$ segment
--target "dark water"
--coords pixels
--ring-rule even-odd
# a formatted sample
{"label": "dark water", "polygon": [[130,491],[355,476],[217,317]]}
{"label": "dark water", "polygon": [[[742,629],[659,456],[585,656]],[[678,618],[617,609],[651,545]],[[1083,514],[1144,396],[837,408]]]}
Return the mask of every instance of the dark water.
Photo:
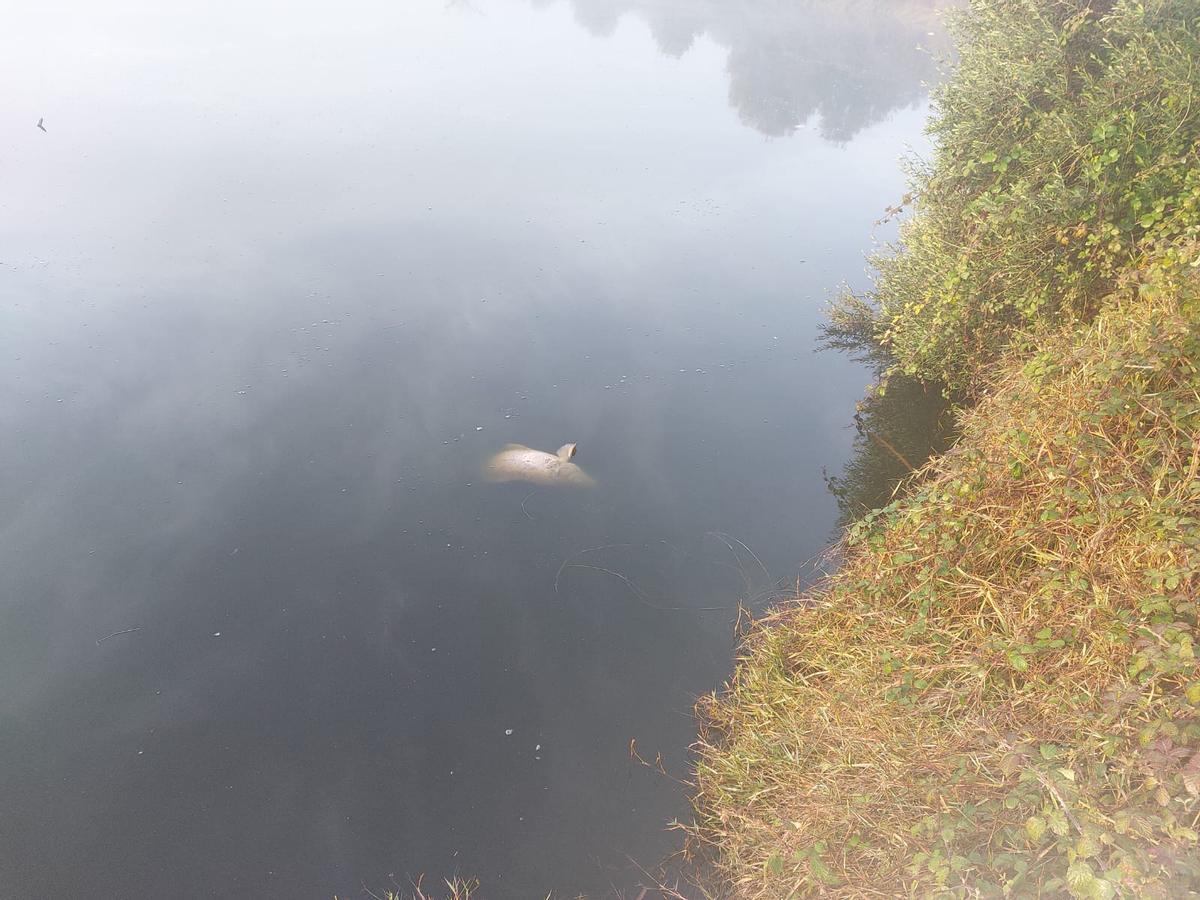
{"label": "dark water", "polygon": [[[853,408],[870,374],[848,358],[815,350],[822,305],[842,282],[865,286],[863,253],[891,232],[870,225],[904,191],[898,156],[922,143],[924,87],[934,65],[916,45],[941,46],[931,2],[743,2],[446,0],[336,4],[47,2],[9,10],[0,50],[0,660],[0,897],[332,897],[421,873],[478,875],[490,899],[613,894],[679,844],[664,826],[689,808],[679,785],[629,760],[629,743],[684,776],[694,700],[728,675],[737,599],[760,605],[825,545],[839,511],[822,478],[851,457]],[[507,440],[552,449],[571,439],[600,489],[578,493],[482,483],[478,466]]]}

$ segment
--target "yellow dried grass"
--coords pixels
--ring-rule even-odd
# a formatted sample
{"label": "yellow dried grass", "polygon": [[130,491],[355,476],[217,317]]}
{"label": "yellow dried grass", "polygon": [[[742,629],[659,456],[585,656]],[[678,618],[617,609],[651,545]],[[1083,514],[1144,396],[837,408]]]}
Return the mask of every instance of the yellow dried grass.
{"label": "yellow dried grass", "polygon": [[739,897],[871,896],[1072,893],[1077,896],[1168,895],[1199,877],[1195,848],[1200,786],[1200,681],[1193,656],[1200,566],[1200,348],[1194,270],[1183,267],[1126,287],[1085,330],[1042,339],[1040,353],[999,366],[989,396],[963,417],[960,443],[916,476],[912,495],[852,528],[844,566],[815,595],[783,608],[749,628],[733,683],[698,706],[704,728],[698,747],[695,844],[708,846]]}

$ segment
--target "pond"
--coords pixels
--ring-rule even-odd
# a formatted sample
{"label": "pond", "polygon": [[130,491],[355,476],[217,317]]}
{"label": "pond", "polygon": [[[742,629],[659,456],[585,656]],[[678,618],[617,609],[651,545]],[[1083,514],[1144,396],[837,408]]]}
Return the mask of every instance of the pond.
{"label": "pond", "polygon": [[[478,876],[489,899],[612,894],[632,887],[681,841],[666,826],[689,815],[686,787],[631,758],[631,750],[686,779],[695,698],[720,686],[731,670],[739,602],[761,611],[830,543],[840,511],[825,482],[854,456],[854,408],[872,374],[849,357],[817,350],[824,305],[840,286],[867,287],[865,253],[894,235],[894,224],[872,225],[905,192],[900,156],[925,149],[926,85],[946,44],[933,1],[418,0],[316,4],[48,0],[13,10],[0,39],[5,187],[0,207],[0,527],[0,894],[16,897],[351,897],[423,874]],[[483,463],[510,441],[549,451],[574,441],[592,489],[485,481]]]}

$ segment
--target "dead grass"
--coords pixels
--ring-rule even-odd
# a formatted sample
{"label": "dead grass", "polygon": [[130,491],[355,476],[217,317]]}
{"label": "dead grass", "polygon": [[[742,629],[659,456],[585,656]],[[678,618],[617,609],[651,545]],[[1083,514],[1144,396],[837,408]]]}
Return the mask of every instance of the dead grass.
{"label": "dead grass", "polygon": [[417,878],[407,890],[387,890],[377,892],[364,888],[365,896],[379,900],[470,900],[477,895],[479,884],[477,880],[457,877],[448,878],[431,888],[425,886],[424,876]]}
{"label": "dead grass", "polygon": [[695,846],[709,848],[738,896],[759,899],[814,894],[849,897],[1039,895],[1174,897],[1200,886],[1197,830],[1200,826],[1200,675],[1194,655],[1200,566],[1200,309],[1195,268],[1185,263],[1125,287],[1090,327],[1044,340],[1040,354],[1000,365],[989,396],[963,418],[960,444],[921,472],[911,495],[852,527],[843,568],[803,603],[783,607],[748,630],[733,684],[699,706],[704,727],[698,747]]}

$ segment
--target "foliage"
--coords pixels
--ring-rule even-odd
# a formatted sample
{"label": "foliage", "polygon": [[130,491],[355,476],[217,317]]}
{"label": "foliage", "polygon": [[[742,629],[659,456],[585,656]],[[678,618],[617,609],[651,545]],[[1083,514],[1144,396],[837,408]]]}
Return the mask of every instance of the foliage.
{"label": "foliage", "polygon": [[[875,293],[841,300],[832,311],[826,343],[859,351],[887,377],[859,412],[860,436],[899,453],[888,394],[911,392],[921,380],[979,404],[961,415],[960,442],[910,481],[911,494],[867,515],[849,529],[843,568],[814,593],[752,625],[732,685],[699,705],[704,729],[697,750],[694,841],[709,848],[739,896],[1178,896],[1200,890],[1200,621],[1200,102],[1200,7],[1192,0],[974,0],[958,24],[961,68],[940,94],[932,131],[940,146],[930,167],[916,172],[918,205],[892,255],[879,258]],[[843,500],[867,498],[875,466],[833,480]]]}
{"label": "foliage", "polygon": [[1136,274],[1126,274],[1093,322],[1044,336],[1034,354],[1011,351],[993,370],[985,399],[963,416],[959,445],[927,467],[910,496],[867,516],[849,531],[846,562],[816,596],[777,611],[751,627],[730,689],[700,704],[705,729],[698,747],[695,841],[711,847],[740,897],[782,897],[814,892],[836,896],[1179,896],[1200,888],[1200,673],[1195,648],[1200,639],[1200,247],[1191,243],[1162,254]]}
{"label": "foliage", "polygon": [[953,78],[938,93],[930,132],[939,146],[930,165],[913,170],[916,212],[902,227],[899,246],[875,259],[877,282],[871,297],[843,300],[831,324],[860,330],[868,313],[876,340],[893,354],[895,371],[946,385],[951,391],[978,392],[990,362],[1013,340],[1028,342],[1030,334],[1090,319],[1123,271],[1200,232],[1200,9],[1194,0],[974,0],[955,24],[961,59]]}

